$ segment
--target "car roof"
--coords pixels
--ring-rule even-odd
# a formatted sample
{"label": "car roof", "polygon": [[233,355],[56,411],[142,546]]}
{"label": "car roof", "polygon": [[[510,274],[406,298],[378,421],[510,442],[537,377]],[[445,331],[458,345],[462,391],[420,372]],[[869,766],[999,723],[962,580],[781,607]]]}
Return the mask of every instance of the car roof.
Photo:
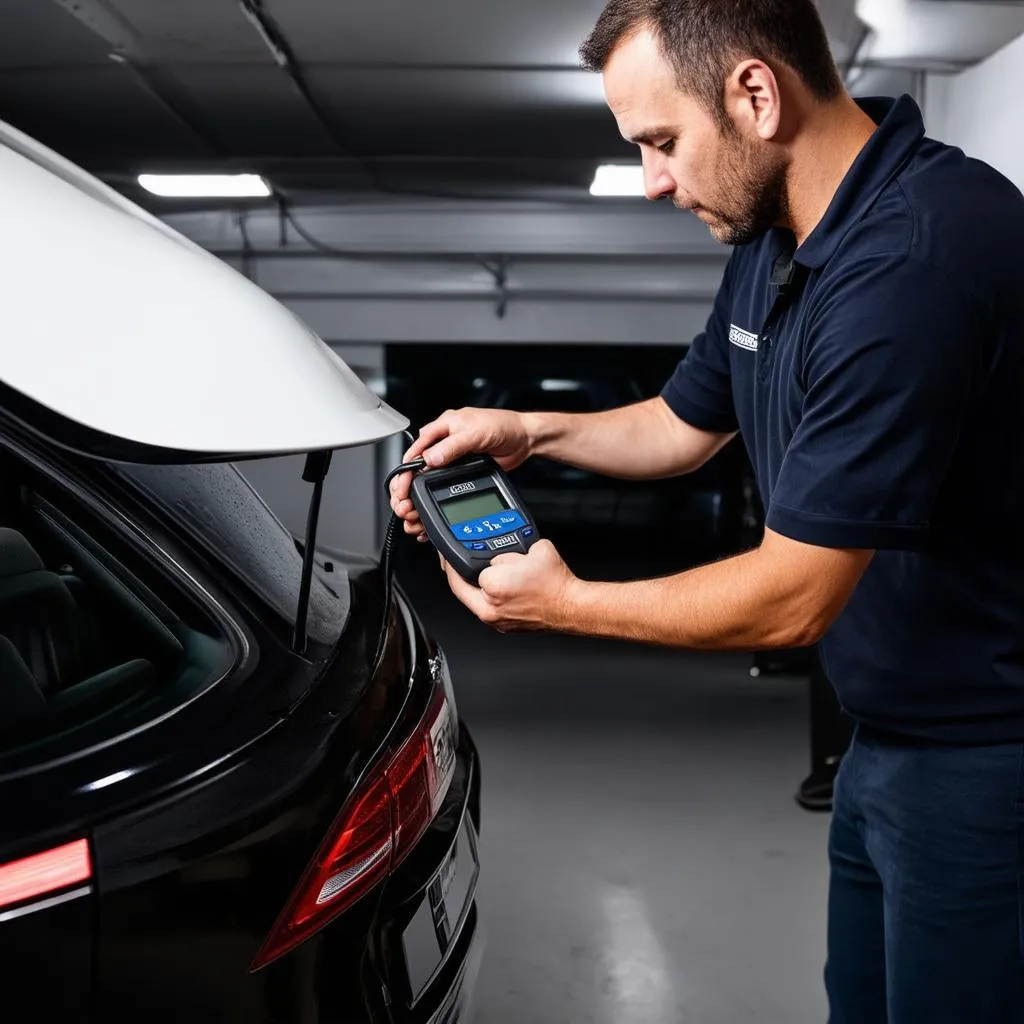
{"label": "car roof", "polygon": [[142,446],[207,456],[216,453],[239,457],[350,447],[380,440],[405,428],[409,422],[375,395],[331,348],[289,310],[247,278],[78,167],[11,126],[0,121],[0,222],[4,225],[0,259],[5,287],[0,313],[4,329],[0,352],[0,382],[30,403],[83,428],[83,451],[104,435]]}

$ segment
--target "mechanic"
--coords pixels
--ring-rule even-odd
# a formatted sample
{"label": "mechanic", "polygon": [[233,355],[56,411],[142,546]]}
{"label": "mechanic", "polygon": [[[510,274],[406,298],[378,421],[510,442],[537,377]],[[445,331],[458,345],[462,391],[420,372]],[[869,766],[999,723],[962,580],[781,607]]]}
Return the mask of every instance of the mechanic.
{"label": "mechanic", "polygon": [[[910,97],[855,102],[841,83],[814,0],[610,0],[581,51],[585,67],[602,73],[607,101],[623,136],[641,149],[647,196],[696,213],[718,241],[734,247],[710,318],[657,398],[608,412],[580,415],[469,409],[450,411],[425,427],[409,452],[437,467],[467,452],[488,451],[509,469],[535,454],[623,478],[662,478],[698,469],[739,431],[747,447],[767,512],[763,541],[756,550],[665,578],[605,583],[576,579],[549,542],[497,558],[474,589],[449,569],[450,588],[482,621],[502,630],[554,630],[702,650],[750,650],[820,643],[827,671],[857,729],[837,780],[830,843],[829,926],[825,978],[833,1024],[1020,1024],[1024,1019],[1022,868],[1024,844],[1024,438],[1019,419],[1024,408],[1024,196],[993,169],[925,136],[921,112]],[[411,534],[423,530],[410,506],[407,475],[393,483],[392,504]]]}

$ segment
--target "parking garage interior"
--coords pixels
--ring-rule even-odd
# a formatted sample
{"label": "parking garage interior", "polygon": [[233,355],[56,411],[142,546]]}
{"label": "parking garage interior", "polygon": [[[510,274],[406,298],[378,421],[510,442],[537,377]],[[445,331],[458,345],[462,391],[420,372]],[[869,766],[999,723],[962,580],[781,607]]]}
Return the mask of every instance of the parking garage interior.
{"label": "parking garage interior", "polygon": [[[575,51],[602,7],[600,0],[413,3],[409,0],[0,0],[0,119],[71,160],[243,275],[298,316],[416,431],[447,410],[467,406],[594,413],[656,396],[705,324],[729,256],[696,218],[638,196],[596,197],[589,186],[599,164],[637,165],[605,105],[599,77],[580,70]],[[487,944],[473,1003],[479,1023],[817,1024],[827,1018],[823,972],[828,881],[829,784],[847,743],[849,724],[821,689],[814,649],[695,654],[616,641],[542,634],[499,634],[476,621],[451,593],[432,547],[402,541],[396,557],[398,581],[448,656],[460,715],[473,727],[483,784],[479,903]],[[1024,4],[958,0],[818,0],[838,66],[853,96],[911,95],[922,109],[929,136],[963,148],[1024,186],[1024,145],[1008,95],[1024,51]],[[737,438],[694,476],[640,484],[613,480],[549,463],[528,463],[511,475],[542,529],[579,577],[597,580],[650,579],[712,562],[758,545],[765,521],[747,450]],[[380,444],[337,452],[326,484],[317,540],[326,558],[379,557],[390,513],[382,481],[410,443],[398,434]],[[296,455],[242,462],[238,467],[289,531],[303,538],[311,491]],[[159,197],[141,187],[139,174],[244,173],[262,175],[270,195],[245,199]]]}

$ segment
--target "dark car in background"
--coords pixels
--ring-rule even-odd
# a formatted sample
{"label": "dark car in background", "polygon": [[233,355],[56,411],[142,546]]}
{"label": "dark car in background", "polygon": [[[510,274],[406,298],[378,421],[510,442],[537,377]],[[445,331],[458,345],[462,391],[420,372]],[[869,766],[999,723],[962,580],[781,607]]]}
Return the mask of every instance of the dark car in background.
{"label": "dark car in background", "polygon": [[[667,480],[647,481],[620,480],[534,457],[511,473],[518,490],[543,531],[565,552],[603,550],[626,559],[640,557],[653,570],[680,568],[748,548],[758,540],[760,526],[753,474],[743,443],[738,437],[696,473]],[[386,368],[378,392],[419,427],[451,408],[477,406],[532,411],[599,412],[657,396],[683,354],[677,347],[666,345],[546,345],[485,346],[410,344],[388,346]]]}
{"label": "dark car in background", "polygon": [[[333,450],[387,439],[406,426],[306,326],[249,282],[33,141],[0,125],[1,210],[9,227],[4,345],[0,353],[0,963],[5,1019],[74,1022],[335,1022],[435,1024],[467,1020],[483,937],[475,901],[481,777],[473,741],[459,718],[447,662],[399,587],[374,560],[318,553],[315,527]],[[247,459],[307,452],[301,487],[311,494],[308,531],[297,541],[243,477]]]}
{"label": "dark car in background", "polygon": [[[609,543],[620,543],[617,538],[628,537],[627,543],[657,546],[674,553],[689,552],[696,557],[714,556],[740,547],[748,507],[742,470],[734,447],[694,474],[666,480],[620,480],[535,456],[512,473],[518,490],[540,524],[551,533],[603,530]],[[476,378],[469,389],[467,405],[529,411],[584,413],[600,412],[632,404],[651,397],[635,376],[589,363],[586,369],[559,373],[539,367]]]}
{"label": "dark car in background", "polygon": [[[541,457],[535,457],[513,472],[517,489],[538,521],[548,527],[559,525],[599,526],[661,526],[667,517],[667,498],[662,489],[649,483],[619,481]],[[553,376],[542,371],[525,374],[515,372],[499,377],[475,379],[467,405],[525,411],[590,413],[638,402],[643,396],[634,380],[593,375]]]}

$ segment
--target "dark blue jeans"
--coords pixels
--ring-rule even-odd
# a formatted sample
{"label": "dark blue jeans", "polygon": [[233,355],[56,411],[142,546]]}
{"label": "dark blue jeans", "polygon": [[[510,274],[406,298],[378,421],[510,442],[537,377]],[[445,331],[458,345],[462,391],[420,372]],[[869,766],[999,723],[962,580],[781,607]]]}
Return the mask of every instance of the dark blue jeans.
{"label": "dark blue jeans", "polygon": [[1022,1024],[1024,1020],[1024,932],[1022,926],[1024,824],[1024,744],[960,748],[902,741],[859,728],[839,770],[829,844],[831,871],[826,985],[830,1004],[830,1024]]}

